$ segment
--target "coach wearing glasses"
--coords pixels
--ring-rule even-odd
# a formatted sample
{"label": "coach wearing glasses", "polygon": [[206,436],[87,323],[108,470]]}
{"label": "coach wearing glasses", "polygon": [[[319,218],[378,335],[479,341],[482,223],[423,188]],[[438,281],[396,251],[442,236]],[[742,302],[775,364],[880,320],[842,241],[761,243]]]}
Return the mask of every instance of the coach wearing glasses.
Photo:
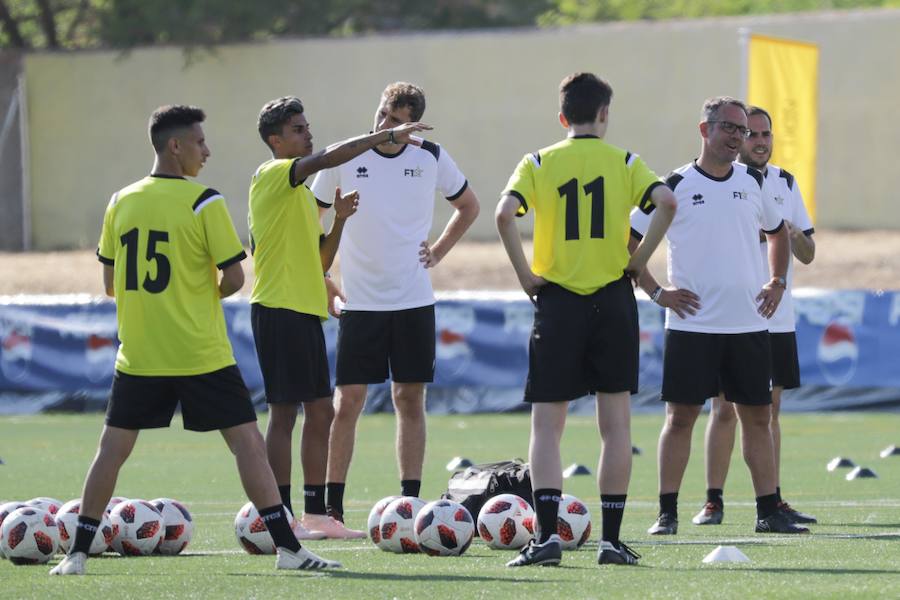
{"label": "coach wearing glasses", "polygon": [[[773,197],[767,189],[763,175],[756,169],[734,162],[749,132],[745,104],[727,96],[706,100],[699,129],[702,139],[701,157],[669,174],[666,183],[675,193],[678,209],[668,233],[668,278],[675,289],[662,289],[646,269],[639,283],[653,300],[666,308],[666,331],[661,399],[666,402],[666,419],[659,439],[659,517],[647,533],[654,535],[677,534],[677,497],[689,456],[693,426],[706,400],[722,393],[734,404],[741,424],[743,456],[750,470],[756,497],[756,532],[805,533],[809,530],[794,524],[778,509],[773,441],[769,426],[771,414],[771,356],[767,320],[773,315],[784,293],[790,246],[789,235]],[[637,208],[632,216],[633,237],[640,238],[646,230],[652,206]],[[767,281],[759,252],[759,231],[766,233],[771,279]]]}

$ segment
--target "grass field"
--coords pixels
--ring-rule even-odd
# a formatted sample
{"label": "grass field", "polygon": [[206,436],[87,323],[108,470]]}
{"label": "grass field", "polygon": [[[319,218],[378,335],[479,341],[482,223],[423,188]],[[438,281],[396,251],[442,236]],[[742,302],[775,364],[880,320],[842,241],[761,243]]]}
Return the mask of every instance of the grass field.
{"label": "grass field", "polygon": [[[245,501],[231,458],[218,434],[193,434],[174,429],[145,432],[119,479],[117,495],[148,498],[167,496],[185,501],[197,522],[193,541],[183,556],[127,559],[111,555],[91,560],[84,578],[50,578],[47,566],[17,567],[0,561],[0,598],[497,598],[530,597],[578,598],[771,597],[900,597],[900,457],[878,458],[878,451],[890,444],[900,444],[900,414],[842,414],[784,415],[784,493],[795,506],[820,518],[811,536],[765,536],[753,533],[754,505],[748,474],[736,452],[726,494],[726,517],[723,526],[699,528],[688,522],[704,498],[702,463],[702,423],[697,429],[692,460],[682,490],[679,535],[656,540],[644,533],[656,514],[655,449],[661,415],[634,418],[634,443],[645,451],[636,460],[622,537],[644,556],[639,567],[596,566],[596,538],[580,551],[565,554],[561,568],[510,570],[503,565],[513,554],[490,550],[478,541],[460,559],[385,554],[366,541],[310,542],[314,550],[344,563],[344,571],[315,574],[276,572],[273,557],[248,556],[237,546],[231,525],[236,511]],[[50,496],[64,501],[77,496],[102,423],[101,414],[0,417],[0,500]],[[527,414],[431,417],[423,499],[434,499],[445,489],[448,475],[443,466],[456,454],[481,462],[527,455]],[[379,414],[363,418],[348,490],[348,524],[362,529],[372,503],[399,490],[393,456],[393,417]],[[571,417],[563,444],[563,463],[580,462],[595,470],[598,442],[592,420]],[[879,479],[846,481],[843,473],[829,473],[824,466],[835,455],[846,455],[878,472]],[[737,545],[753,562],[746,564],[703,566],[701,559],[719,544]],[[592,476],[567,479],[564,490],[588,502],[599,530],[598,492]]]}

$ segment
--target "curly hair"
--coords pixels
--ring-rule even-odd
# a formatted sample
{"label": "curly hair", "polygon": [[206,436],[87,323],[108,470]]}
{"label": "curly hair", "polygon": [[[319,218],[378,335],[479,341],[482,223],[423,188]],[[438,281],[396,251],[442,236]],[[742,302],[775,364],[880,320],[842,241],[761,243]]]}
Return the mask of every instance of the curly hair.
{"label": "curly hair", "polygon": [[410,111],[410,117],[413,122],[420,121],[424,113],[426,106],[425,96],[424,91],[420,87],[408,82],[396,82],[387,86],[382,94],[382,98],[390,108],[400,108],[409,107]]}

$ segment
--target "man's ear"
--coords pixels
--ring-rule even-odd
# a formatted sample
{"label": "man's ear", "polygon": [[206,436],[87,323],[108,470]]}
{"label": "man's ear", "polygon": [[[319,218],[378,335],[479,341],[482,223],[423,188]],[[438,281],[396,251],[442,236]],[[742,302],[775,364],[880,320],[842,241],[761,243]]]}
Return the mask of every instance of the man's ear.
{"label": "man's ear", "polygon": [[608,118],[609,106],[602,106],[598,112],[598,119],[599,123],[606,123]]}
{"label": "man's ear", "polygon": [[559,111],[558,116],[559,121],[563,128],[567,129],[571,126],[570,125],[568,121],[561,111],[560,113]]}
{"label": "man's ear", "polygon": [[703,138],[708,138],[709,123],[705,121],[699,123],[699,127],[700,133]]}
{"label": "man's ear", "polygon": [[167,149],[171,154],[176,155],[180,154],[180,139],[176,136],[172,136],[168,138],[166,143]]}

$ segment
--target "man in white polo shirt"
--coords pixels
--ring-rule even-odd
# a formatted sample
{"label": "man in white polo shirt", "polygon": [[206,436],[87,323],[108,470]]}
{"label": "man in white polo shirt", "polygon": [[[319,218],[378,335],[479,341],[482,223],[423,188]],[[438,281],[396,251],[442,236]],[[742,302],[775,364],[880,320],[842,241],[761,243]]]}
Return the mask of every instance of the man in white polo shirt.
{"label": "man in white polo shirt", "polygon": [[[359,191],[359,210],[345,228],[340,255],[341,272],[345,301],[340,317],[336,366],[335,414],[330,435],[326,493],[329,515],[342,521],[344,492],[355,441],[356,423],[365,403],[368,385],[392,379],[392,397],[397,419],[397,450],[402,496],[419,496],[425,448],[425,386],[433,380],[435,356],[435,299],[427,270],[437,265],[468,229],[479,213],[479,203],[466,179],[446,150],[436,143],[425,141],[419,146],[387,142],[334,169],[320,172],[311,188],[318,200],[332,198],[337,187]],[[384,89],[374,119],[375,132],[421,119],[425,109],[425,96],[419,86],[399,81]],[[431,245],[427,240],[432,224],[435,193],[441,193],[455,209],[441,236]]]}
{"label": "man in white polo shirt", "polygon": [[[742,425],[742,447],[756,493],[756,532],[805,533],[809,531],[790,522],[777,506],[773,441],[768,427],[771,417],[771,353],[767,321],[775,312],[784,292],[790,242],[783,221],[759,171],[734,161],[749,132],[744,103],[729,97],[715,97],[703,103],[703,121],[698,125],[702,139],[701,157],[673,172],[665,181],[674,192],[679,207],[668,233],[668,278],[677,290],[663,290],[646,270],[639,283],[652,299],[667,307],[662,396],[666,404],[666,420],[658,442],[660,516],[647,533],[655,535],[677,534],[677,496],[689,457],[692,428],[706,400],[722,392],[733,402]],[[759,230],[763,230],[770,243],[768,259],[773,276],[767,283],[759,253]],[[632,229],[637,236],[642,236],[649,221],[650,207],[641,207],[632,214]]]}
{"label": "man in white polo shirt", "polygon": [[[814,229],[798,186],[793,176],[782,168],[768,164],[772,151],[773,139],[771,117],[763,108],[753,106],[748,108],[748,126],[750,133],[740,152],[740,161],[762,172],[790,234],[792,255],[805,264],[811,263],[815,254]],[[800,374],[795,329],[795,319],[791,294],[793,273],[792,260],[788,260],[787,286],[783,299],[768,324],[772,351],[772,417],[770,428],[773,436],[776,472],[776,494],[780,510],[796,523],[816,523],[815,517],[795,510],[781,496],[780,475],[781,433],[779,419],[782,390],[800,387]],[[706,432],[706,459],[707,499],[702,509],[692,520],[697,525],[721,524],[724,512],[723,490],[728,471],[735,439],[736,417],[732,403],[721,395],[713,400]],[[761,247],[764,259],[768,247],[764,242]],[[768,277],[768,266],[765,260],[763,264]]]}

